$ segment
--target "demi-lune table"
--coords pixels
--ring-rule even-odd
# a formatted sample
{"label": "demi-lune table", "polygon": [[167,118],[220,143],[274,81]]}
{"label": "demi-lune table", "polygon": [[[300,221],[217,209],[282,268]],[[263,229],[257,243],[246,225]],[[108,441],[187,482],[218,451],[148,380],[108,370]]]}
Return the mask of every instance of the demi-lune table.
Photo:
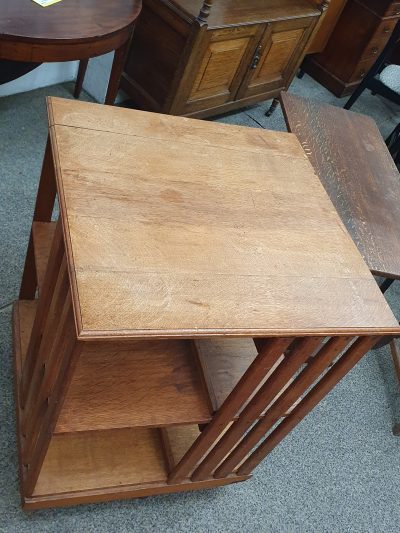
{"label": "demi-lune table", "polygon": [[[49,134],[19,299],[14,306],[15,381],[22,502],[25,509],[101,501],[215,487],[248,479],[255,468],[382,336],[400,335],[399,325],[334,208],[294,134],[260,130],[58,99],[48,98]],[[60,214],[58,222],[50,221],[57,194]]]}
{"label": "demi-lune table", "polygon": [[74,96],[79,97],[89,58],[115,51],[105,102],[112,105],[117,94],[122,71],[128,50],[135,22],[141,10],[141,0],[65,0],[44,8],[30,0],[0,0],[0,59],[28,62],[56,62],[80,60],[78,75]]}

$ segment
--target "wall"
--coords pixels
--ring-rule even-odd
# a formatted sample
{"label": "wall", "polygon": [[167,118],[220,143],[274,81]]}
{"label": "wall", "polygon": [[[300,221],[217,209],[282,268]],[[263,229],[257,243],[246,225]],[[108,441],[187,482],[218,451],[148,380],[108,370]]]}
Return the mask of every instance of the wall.
{"label": "wall", "polygon": [[76,77],[78,62],[65,62],[63,63],[51,63],[43,64],[29,73],[15,80],[5,84],[0,85],[0,96],[5,96],[22,92],[33,90],[40,87],[43,87],[75,79]]}
{"label": "wall", "polygon": [[[4,96],[33,90],[40,87],[48,86],[76,79],[78,62],[67,62],[65,63],[53,63],[43,64],[29,73],[13,81],[0,86],[0,97]],[[104,102],[106,92],[112,63],[114,55],[114,51],[105,55],[90,59],[84,81],[83,87],[97,102]],[[118,95],[116,101],[121,101],[121,95]]]}

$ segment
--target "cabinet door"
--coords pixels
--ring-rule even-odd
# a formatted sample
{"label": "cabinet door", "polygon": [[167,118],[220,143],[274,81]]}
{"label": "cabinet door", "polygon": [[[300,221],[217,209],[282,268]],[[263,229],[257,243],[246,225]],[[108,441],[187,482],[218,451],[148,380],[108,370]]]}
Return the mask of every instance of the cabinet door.
{"label": "cabinet door", "polygon": [[289,84],[302,57],[317,19],[311,16],[303,19],[292,20],[268,24],[257,50],[257,54],[250,65],[248,72],[238,93],[237,98],[245,98],[275,90],[284,88]]}
{"label": "cabinet door", "polygon": [[266,26],[262,24],[253,25],[234,28],[229,28],[218,30],[208,30],[204,41],[192,60],[189,66],[191,70],[191,82],[187,84],[186,102],[184,112],[188,113],[220,105],[235,99],[236,94],[253,55],[256,46],[264,32]]}

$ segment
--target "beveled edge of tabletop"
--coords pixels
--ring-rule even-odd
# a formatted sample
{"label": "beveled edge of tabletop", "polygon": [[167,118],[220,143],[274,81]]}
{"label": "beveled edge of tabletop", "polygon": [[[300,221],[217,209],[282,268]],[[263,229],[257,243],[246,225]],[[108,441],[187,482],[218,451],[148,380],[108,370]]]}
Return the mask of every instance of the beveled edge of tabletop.
{"label": "beveled edge of tabletop", "polygon": [[303,329],[287,329],[279,330],[275,329],[271,330],[265,329],[261,330],[239,329],[207,329],[153,330],[133,330],[119,331],[114,334],[109,331],[93,331],[80,329],[77,323],[77,336],[78,340],[87,342],[104,341],[108,341],[112,342],[144,339],[157,340],[178,339],[223,338],[268,338],[277,337],[281,338],[288,337],[309,337],[313,336],[324,337],[347,336],[375,336],[380,337],[387,336],[400,337],[400,326],[389,328],[345,328]]}
{"label": "beveled edge of tabletop", "polygon": [[[66,216],[64,194],[60,172],[60,165],[56,149],[57,139],[53,129],[55,125],[52,106],[52,100],[65,100],[55,97],[47,97],[46,101],[49,120],[49,133],[54,162],[60,210],[67,261],[71,288],[77,339],[83,341],[109,341],[143,339],[165,339],[180,338],[189,339],[219,337],[236,338],[246,338],[316,336],[326,337],[331,336],[344,336],[348,335],[357,336],[400,336],[400,326],[393,315],[395,325],[384,327],[312,328],[302,329],[298,328],[274,329],[229,328],[229,327],[220,328],[162,329],[143,329],[123,330],[107,331],[85,329],[82,320],[79,295],[75,273],[73,266],[73,253],[69,232],[65,226]],[[279,132],[288,135],[284,132]]]}

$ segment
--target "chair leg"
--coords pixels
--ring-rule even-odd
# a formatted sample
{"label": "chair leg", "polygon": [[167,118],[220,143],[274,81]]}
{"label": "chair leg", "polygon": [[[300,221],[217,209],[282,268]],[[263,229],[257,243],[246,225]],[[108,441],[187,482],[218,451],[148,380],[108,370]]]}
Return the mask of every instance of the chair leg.
{"label": "chair leg", "polygon": [[279,104],[279,100],[278,98],[274,98],[269,109],[266,111],[265,116],[266,116],[268,117],[272,115],[278,106]]}
{"label": "chair leg", "polygon": [[383,283],[380,285],[380,289],[382,293],[385,293],[394,282],[396,280],[387,278],[388,279],[385,279]]}
{"label": "chair leg", "polygon": [[84,60],[80,60],[79,64],[78,73],[75,86],[74,94],[74,98],[79,98],[81,92],[84,79],[89,59],[82,59]]}
{"label": "chair leg", "polygon": [[366,83],[362,82],[361,83],[351,96],[344,106],[344,109],[349,110],[354,104],[358,98],[359,98],[366,88]]}
{"label": "chair leg", "polygon": [[392,156],[396,165],[399,166],[400,162],[400,123],[392,132],[385,141],[390,153]]}

